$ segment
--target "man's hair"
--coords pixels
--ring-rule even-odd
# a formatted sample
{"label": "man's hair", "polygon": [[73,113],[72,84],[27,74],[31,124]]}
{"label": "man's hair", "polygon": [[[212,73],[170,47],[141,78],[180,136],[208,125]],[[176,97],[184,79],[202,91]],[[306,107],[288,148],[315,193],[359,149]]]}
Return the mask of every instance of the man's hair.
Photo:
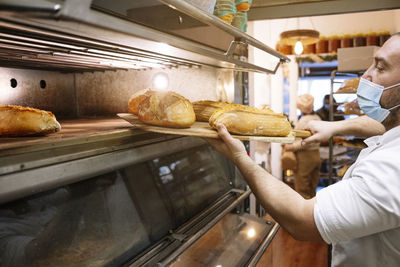
{"label": "man's hair", "polygon": [[[325,102],[325,100],[329,100],[330,99],[330,95],[328,94],[324,96],[323,101],[323,106]],[[336,103],[336,102],[334,98],[333,99],[333,103],[337,104]]]}

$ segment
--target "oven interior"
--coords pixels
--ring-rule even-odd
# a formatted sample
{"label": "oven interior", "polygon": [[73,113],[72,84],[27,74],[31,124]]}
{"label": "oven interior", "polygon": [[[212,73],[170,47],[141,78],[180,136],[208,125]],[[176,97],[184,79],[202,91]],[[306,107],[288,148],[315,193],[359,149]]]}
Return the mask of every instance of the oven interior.
{"label": "oven interior", "polygon": [[[196,266],[254,266],[278,229],[279,225],[248,214],[248,197],[250,192],[234,165],[215,151],[203,139],[150,133],[132,129],[129,123],[118,118],[115,114],[128,111],[127,103],[130,96],[140,90],[153,87],[154,77],[161,73],[168,77],[170,89],[193,101],[205,99],[246,103],[248,96],[242,83],[247,77],[246,71],[274,73],[279,65],[287,59],[259,42],[206,14],[182,0],[167,0],[155,7],[149,4],[157,1],[137,1],[129,7],[125,1],[95,1],[55,0],[15,1],[1,0],[0,8],[0,106],[9,104],[33,107],[53,112],[62,125],[61,132],[47,135],[0,139],[0,266]],[[249,44],[265,51],[270,57],[265,66],[254,66],[244,59]],[[170,24],[159,25],[162,18],[146,17],[156,9],[164,10]],[[218,42],[207,42],[205,29],[209,30]],[[188,35],[192,30],[197,34]]]}

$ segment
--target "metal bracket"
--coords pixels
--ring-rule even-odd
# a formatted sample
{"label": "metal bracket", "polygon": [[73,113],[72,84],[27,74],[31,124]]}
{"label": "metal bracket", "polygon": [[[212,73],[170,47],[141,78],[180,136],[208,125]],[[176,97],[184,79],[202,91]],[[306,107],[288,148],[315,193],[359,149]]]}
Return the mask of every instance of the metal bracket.
{"label": "metal bracket", "polygon": [[232,58],[234,52],[238,44],[243,43],[243,44],[247,43],[243,41],[242,38],[237,38],[231,42],[229,47],[227,51],[223,54],[229,58]]}

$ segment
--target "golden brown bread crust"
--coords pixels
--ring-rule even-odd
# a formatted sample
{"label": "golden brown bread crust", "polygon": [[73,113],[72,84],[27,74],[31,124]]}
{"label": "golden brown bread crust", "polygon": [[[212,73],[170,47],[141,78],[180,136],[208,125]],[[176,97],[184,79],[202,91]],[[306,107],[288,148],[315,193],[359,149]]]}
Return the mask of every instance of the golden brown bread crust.
{"label": "golden brown bread crust", "polygon": [[217,109],[225,107],[230,104],[228,103],[220,102],[207,100],[203,100],[201,101],[196,101],[192,103],[196,117],[197,122],[198,121],[203,121],[208,122],[211,116]]}
{"label": "golden brown bread crust", "polygon": [[219,109],[213,113],[213,114],[210,118],[209,123],[211,127],[216,128],[216,124],[224,124],[229,132],[234,134],[247,135],[274,136],[287,136],[291,131],[291,126],[288,120],[283,115],[279,114],[268,114],[257,112],[242,110],[234,110]]}
{"label": "golden brown bread crust", "polygon": [[192,103],[193,105],[194,111],[196,115],[196,120],[199,121],[203,121],[208,122],[213,113],[218,109],[223,108],[227,110],[230,109],[244,110],[252,112],[256,112],[266,114],[274,114],[280,116],[284,116],[281,114],[275,113],[275,112],[268,108],[259,109],[239,104],[223,102],[220,102],[208,100],[202,100],[200,101],[196,101]]}
{"label": "golden brown bread crust", "polygon": [[153,93],[156,92],[149,89],[145,89],[141,90],[132,95],[130,99],[129,98],[128,106],[129,112],[133,114],[138,115],[138,106],[142,101]]}
{"label": "golden brown bread crust", "polygon": [[176,128],[186,128],[191,126],[195,121],[195,115],[192,104],[187,99],[180,95],[173,92],[153,92],[150,96],[146,97],[138,106],[138,119],[143,122],[154,125],[171,127]]}
{"label": "golden brown bread crust", "polygon": [[353,100],[354,101],[344,103],[338,106],[338,110],[344,111],[343,112],[344,114],[349,115],[354,114],[359,115],[363,115],[363,113],[358,104],[358,103],[357,99]]}
{"label": "golden brown bread crust", "polygon": [[357,91],[360,80],[360,78],[352,78],[354,79],[349,79],[344,81],[341,85],[341,87],[335,92],[340,93],[356,93]]}
{"label": "golden brown bread crust", "polygon": [[15,136],[38,135],[46,134],[55,132],[59,131],[61,127],[54,115],[50,112],[37,109],[33,108],[10,105],[5,106],[0,106],[0,136]]}

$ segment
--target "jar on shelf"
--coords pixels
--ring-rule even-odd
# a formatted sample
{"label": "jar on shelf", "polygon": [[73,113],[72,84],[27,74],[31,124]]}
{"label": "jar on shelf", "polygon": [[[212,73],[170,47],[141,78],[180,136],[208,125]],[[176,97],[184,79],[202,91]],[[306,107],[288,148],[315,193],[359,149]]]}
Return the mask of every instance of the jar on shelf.
{"label": "jar on shelf", "polygon": [[362,35],[356,35],[355,37],[354,35],[353,42],[353,46],[355,47],[366,46],[366,37]]}
{"label": "jar on shelf", "polygon": [[217,0],[215,4],[214,11],[214,15],[218,17],[224,21],[229,24],[231,24],[235,14],[236,14],[236,10],[235,1],[233,0]]}
{"label": "jar on shelf", "polygon": [[328,52],[331,53],[336,53],[338,48],[340,48],[340,38],[337,36],[333,36],[328,39]]}
{"label": "jar on shelf", "polygon": [[314,54],[316,51],[316,44],[315,43],[313,44],[304,45],[303,47],[305,49],[303,50],[303,54]]}
{"label": "jar on shelf", "polygon": [[233,19],[231,25],[239,29],[243,32],[246,32],[247,30],[247,12],[240,12],[238,11],[235,15]]}
{"label": "jar on shelf", "polygon": [[343,48],[353,47],[353,37],[349,35],[345,35],[341,38],[340,43],[340,47]]}
{"label": "jar on shelf", "polygon": [[391,36],[389,31],[384,31],[386,32],[382,32],[378,34],[379,41],[378,44],[380,46],[382,46],[390,37]]}
{"label": "jar on shelf", "polygon": [[213,14],[214,9],[216,1],[217,0],[187,0],[185,1],[189,2],[207,12]]}
{"label": "jar on shelf", "polygon": [[377,34],[372,32],[372,33],[367,34],[366,39],[366,45],[369,46],[374,46],[378,45]]}
{"label": "jar on shelf", "polygon": [[247,12],[250,8],[252,1],[253,0],[235,0],[235,4],[236,6],[237,12]]}
{"label": "jar on shelf", "polygon": [[322,37],[321,37],[319,41],[316,44],[316,51],[317,55],[319,53],[327,53],[328,51],[328,40],[326,38]]}

